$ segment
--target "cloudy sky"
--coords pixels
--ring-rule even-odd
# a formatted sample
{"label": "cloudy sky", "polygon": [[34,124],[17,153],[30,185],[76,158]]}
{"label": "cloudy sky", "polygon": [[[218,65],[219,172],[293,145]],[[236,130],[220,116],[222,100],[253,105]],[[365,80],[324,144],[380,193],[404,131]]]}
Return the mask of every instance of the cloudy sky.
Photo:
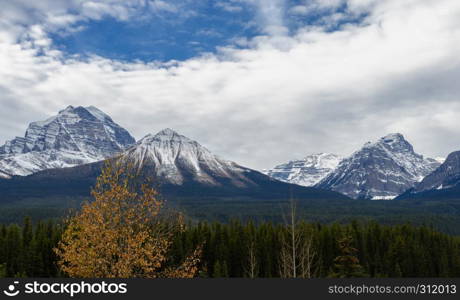
{"label": "cloudy sky", "polygon": [[444,156],[460,147],[460,1],[444,0],[144,0],[39,0],[0,0],[0,143],[15,136],[23,136],[29,122],[47,118],[69,105],[98,106],[138,139],[168,126],[199,142],[218,155],[253,168],[265,168],[315,152],[330,152],[347,155],[365,143],[391,132],[402,132],[419,153],[429,156]]}

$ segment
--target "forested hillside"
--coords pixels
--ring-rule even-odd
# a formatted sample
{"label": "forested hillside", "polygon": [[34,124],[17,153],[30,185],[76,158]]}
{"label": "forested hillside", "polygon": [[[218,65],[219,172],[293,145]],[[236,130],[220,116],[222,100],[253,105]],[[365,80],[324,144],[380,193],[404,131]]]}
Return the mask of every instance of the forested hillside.
{"label": "forested hillside", "polygon": [[[460,238],[437,232],[428,227],[416,227],[409,225],[386,226],[375,223],[367,223],[363,224],[356,222],[346,225],[326,225],[303,223],[296,224],[294,228],[285,225],[242,223],[235,221],[228,224],[214,223],[202,223],[186,226],[185,231],[175,233],[169,254],[170,264],[180,262],[199,245],[203,247],[199,276],[204,277],[293,277],[292,267],[295,263],[296,277],[460,277]],[[0,252],[1,276],[48,277],[60,277],[53,250],[60,238],[63,226],[52,223],[38,223],[33,226],[27,218],[22,225],[0,226]],[[295,237],[296,260],[294,264],[290,256],[286,254],[292,250],[291,237]]]}

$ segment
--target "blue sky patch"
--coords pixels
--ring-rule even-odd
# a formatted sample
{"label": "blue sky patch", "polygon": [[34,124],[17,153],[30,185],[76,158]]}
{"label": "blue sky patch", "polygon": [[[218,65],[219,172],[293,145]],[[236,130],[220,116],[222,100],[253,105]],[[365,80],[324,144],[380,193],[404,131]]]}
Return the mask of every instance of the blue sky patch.
{"label": "blue sky patch", "polygon": [[69,33],[63,34],[58,32],[50,33],[54,46],[68,54],[91,55],[95,54],[107,58],[125,61],[141,60],[146,62],[153,61],[185,60],[209,52],[214,53],[218,47],[232,45],[239,38],[250,39],[259,35],[267,34],[264,27],[275,24],[283,26],[288,34],[294,35],[298,29],[310,25],[321,26],[327,31],[339,30],[342,25],[349,23],[360,23],[365,16],[353,16],[348,14],[346,3],[338,7],[316,10],[307,9],[307,2],[298,0],[280,1],[284,5],[275,5],[267,9],[267,15],[260,14],[262,2],[229,0],[225,1],[191,1],[185,0],[181,1],[171,0],[175,8],[170,10],[156,10],[151,7],[144,7],[137,12],[135,16],[125,21],[109,17],[77,23],[72,26],[83,29]]}
{"label": "blue sky patch", "polygon": [[73,25],[77,27],[82,26],[82,30],[70,34],[50,33],[56,47],[69,54],[89,55],[94,54],[108,58],[129,61],[137,60],[148,61],[159,60],[157,61],[184,60],[208,52],[216,52],[216,47],[230,45],[233,40],[242,37],[250,38],[260,34],[260,30],[254,23],[254,10],[246,6],[245,10],[229,11],[208,3],[199,7],[194,7],[194,11],[178,12],[163,12],[159,14],[155,14],[149,11],[127,21],[123,21],[113,18],[105,18],[101,20],[93,20]]}

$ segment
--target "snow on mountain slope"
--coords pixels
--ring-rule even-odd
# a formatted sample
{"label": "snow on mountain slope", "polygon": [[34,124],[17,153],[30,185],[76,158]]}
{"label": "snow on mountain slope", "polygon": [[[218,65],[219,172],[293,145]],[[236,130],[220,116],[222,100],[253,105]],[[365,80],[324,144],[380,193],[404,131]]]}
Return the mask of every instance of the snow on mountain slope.
{"label": "snow on mountain slope", "polygon": [[0,178],[9,179],[10,177],[11,176],[1,171],[0,172]]}
{"label": "snow on mountain slope", "polygon": [[118,125],[107,115],[95,107],[76,107],[70,106],[45,121],[34,122],[29,125],[24,137],[17,137],[0,147],[0,172],[4,174],[25,176],[44,169],[69,167],[102,160],[122,151],[128,146],[135,143],[134,138],[124,129]]}
{"label": "snow on mountain slope", "polygon": [[405,140],[401,134],[397,133],[395,134],[390,134],[373,143],[369,142],[364,145],[361,149],[342,161],[337,168],[322,180],[316,187],[333,190],[344,194],[353,198],[361,198],[378,200],[383,199],[387,200],[397,196],[411,188],[429,174],[439,167],[440,163],[433,159],[425,158],[421,155],[415,153],[411,144]]}
{"label": "snow on mountain slope", "polygon": [[224,160],[214,155],[208,150],[197,142],[190,139],[168,128],[161,131],[155,135],[149,134],[127,150],[121,157],[134,162],[135,166],[139,168],[148,168],[152,169],[156,176],[172,184],[180,185],[189,180],[195,181],[209,185],[220,185],[219,181],[223,179],[231,181],[233,185],[241,186],[245,186],[252,183],[245,175],[246,172],[251,172],[252,170],[242,167],[233,162]]}
{"label": "snow on mountain slope", "polygon": [[80,165],[70,168],[58,168],[37,172],[29,176],[23,177],[15,176],[7,180],[0,179],[0,201],[25,199],[34,198],[35,203],[40,203],[40,198],[48,202],[49,197],[58,198],[64,195],[68,198],[89,196],[89,192],[107,163],[111,164],[116,163],[127,164],[131,174],[140,179],[144,179],[151,183],[170,204],[175,202],[179,204],[194,201],[198,205],[208,202],[213,205],[228,205],[232,209],[238,209],[243,202],[250,201],[268,202],[275,205],[293,197],[300,200],[310,201],[331,201],[345,205],[351,199],[339,193],[328,191],[281,182],[259,172],[219,158],[198,143],[169,129],[165,129],[154,135],[148,135],[134,145],[130,147],[120,154],[106,160]]}
{"label": "snow on mountain slope", "polygon": [[337,167],[339,163],[343,158],[338,155],[327,153],[319,153],[310,155],[301,160],[296,160],[283,164],[277,166],[270,170],[263,172],[273,178],[281,181],[306,186],[313,186],[319,182]]}
{"label": "snow on mountain slope", "polygon": [[413,193],[418,193],[431,190],[442,190],[451,188],[456,186],[460,186],[460,151],[457,151],[449,154],[447,158],[442,165],[433,172],[427,176],[410,192]]}
{"label": "snow on mountain slope", "polygon": [[441,164],[445,162],[446,160],[446,158],[442,157],[437,157],[433,159],[435,160]]}

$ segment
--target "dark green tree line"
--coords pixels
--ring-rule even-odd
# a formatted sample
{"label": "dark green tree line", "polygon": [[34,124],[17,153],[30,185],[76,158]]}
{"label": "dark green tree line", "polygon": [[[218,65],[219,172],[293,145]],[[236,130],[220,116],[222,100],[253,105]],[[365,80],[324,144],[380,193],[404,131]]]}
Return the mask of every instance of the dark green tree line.
{"label": "dark green tree line", "polygon": [[[409,225],[388,226],[370,222],[365,224],[354,222],[348,225],[333,224],[329,225],[302,223],[298,224],[298,230],[304,233],[306,240],[311,241],[312,268],[312,277],[460,277],[460,238],[440,233],[429,227],[417,227]],[[287,234],[284,225],[276,225],[269,223],[255,224],[233,221],[226,225],[218,223],[202,223],[192,226],[176,237],[173,247],[173,255],[177,256],[178,261],[194,247],[200,243],[204,244],[202,264],[202,277],[251,277],[248,269],[253,269],[258,277],[280,277],[281,262],[280,255],[283,245],[283,235]]]}
{"label": "dark green tree line", "polygon": [[[334,224],[328,225],[299,222],[297,229],[307,241],[312,259],[310,268],[312,277],[460,277],[460,238],[438,232],[427,226],[417,227],[409,225],[386,226],[375,223],[361,223],[355,222],[345,225]],[[169,256],[172,264],[182,262],[198,245],[203,247],[199,273],[201,277],[261,277],[268,278],[281,276],[283,242],[288,234],[285,225],[268,223],[253,224],[234,221],[227,224],[217,223],[202,223],[186,226],[186,230],[175,233]],[[0,225],[0,276],[17,277],[60,277],[53,249],[57,244],[63,231],[62,226],[51,222],[39,222],[33,225],[27,217],[21,226],[15,225]]]}
{"label": "dark green tree line", "polygon": [[58,225],[52,222],[39,222],[33,226],[29,218],[25,218],[23,226],[13,225],[8,226],[0,225],[0,266],[3,266],[0,272],[0,276],[13,277],[55,277],[60,275],[56,264],[56,258],[54,254],[53,249],[59,240],[63,229]]}

